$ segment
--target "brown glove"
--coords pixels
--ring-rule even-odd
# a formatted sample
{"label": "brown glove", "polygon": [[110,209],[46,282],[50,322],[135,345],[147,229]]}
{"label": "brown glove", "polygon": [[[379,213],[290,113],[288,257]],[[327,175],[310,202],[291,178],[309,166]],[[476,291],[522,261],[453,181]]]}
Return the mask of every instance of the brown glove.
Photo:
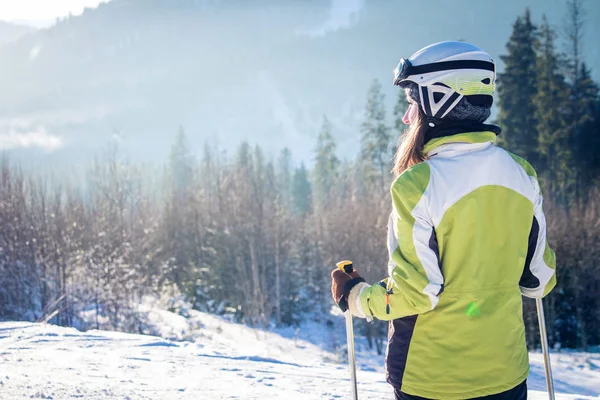
{"label": "brown glove", "polygon": [[365,281],[355,270],[350,274],[345,273],[339,269],[335,269],[331,272],[332,284],[331,290],[334,301],[344,313],[348,308],[347,297],[354,286],[361,282]]}

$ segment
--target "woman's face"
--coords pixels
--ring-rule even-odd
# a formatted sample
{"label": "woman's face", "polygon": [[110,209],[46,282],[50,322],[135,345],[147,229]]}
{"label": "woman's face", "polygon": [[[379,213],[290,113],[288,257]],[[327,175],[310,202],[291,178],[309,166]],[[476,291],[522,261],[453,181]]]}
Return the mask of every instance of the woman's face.
{"label": "woman's face", "polygon": [[416,120],[418,111],[417,106],[418,108],[418,104],[413,101],[412,99],[408,98],[407,99],[409,106],[402,120],[403,123],[409,125],[413,123]]}

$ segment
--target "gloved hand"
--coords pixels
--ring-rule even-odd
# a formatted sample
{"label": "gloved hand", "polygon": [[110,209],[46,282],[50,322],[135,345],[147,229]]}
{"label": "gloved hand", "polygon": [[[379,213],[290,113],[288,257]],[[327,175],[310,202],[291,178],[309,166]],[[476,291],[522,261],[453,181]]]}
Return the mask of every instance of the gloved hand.
{"label": "gloved hand", "polygon": [[348,308],[348,295],[354,286],[365,281],[355,270],[350,274],[345,273],[339,269],[335,269],[331,272],[332,284],[331,290],[334,301],[344,313]]}

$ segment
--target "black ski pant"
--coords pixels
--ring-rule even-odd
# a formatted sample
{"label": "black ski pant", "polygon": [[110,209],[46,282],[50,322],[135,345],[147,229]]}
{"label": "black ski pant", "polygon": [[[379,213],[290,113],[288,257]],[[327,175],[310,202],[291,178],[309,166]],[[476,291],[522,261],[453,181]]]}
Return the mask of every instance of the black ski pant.
{"label": "black ski pant", "polygon": [[[519,385],[514,388],[504,392],[492,395],[477,398],[472,400],[480,399],[485,400],[527,400],[527,385],[525,380],[523,383]],[[404,393],[397,389],[395,389],[394,392],[396,400],[430,400],[421,397],[409,395]]]}

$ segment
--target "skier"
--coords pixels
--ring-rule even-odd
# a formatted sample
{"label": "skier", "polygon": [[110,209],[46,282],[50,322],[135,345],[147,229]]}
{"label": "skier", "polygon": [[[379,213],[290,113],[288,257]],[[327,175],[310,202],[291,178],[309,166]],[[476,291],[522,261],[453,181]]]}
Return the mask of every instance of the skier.
{"label": "skier", "polygon": [[346,303],[355,317],[390,320],[386,358],[386,378],[393,387],[396,399],[526,399],[529,367],[522,310],[522,295],[534,298],[544,297],[555,285],[555,254],[547,244],[542,198],[535,171],[527,161],[494,145],[500,128],[483,122],[489,117],[495,89],[495,64],[490,55],[474,45],[462,42],[441,42],[423,48],[407,59],[402,59],[395,70],[394,85],[404,88],[409,105],[402,121],[409,126],[395,155],[393,171],[396,177],[391,189],[393,208],[388,225],[388,277],[371,286],[356,272],[349,275],[337,269],[332,272],[332,294],[337,304]]}

